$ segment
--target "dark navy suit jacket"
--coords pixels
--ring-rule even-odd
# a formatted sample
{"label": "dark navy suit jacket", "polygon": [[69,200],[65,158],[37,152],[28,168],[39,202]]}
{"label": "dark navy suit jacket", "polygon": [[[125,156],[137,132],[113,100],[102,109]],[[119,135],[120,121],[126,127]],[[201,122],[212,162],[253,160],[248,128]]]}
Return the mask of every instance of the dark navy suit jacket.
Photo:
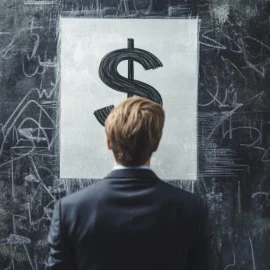
{"label": "dark navy suit jacket", "polygon": [[56,205],[52,219],[48,239],[50,250],[45,269],[50,270],[153,270],[209,270],[210,246],[210,235],[208,231],[207,208],[205,201],[200,197],[173,186],[159,179],[153,171],[145,169],[138,170],[134,169],[118,169],[111,172],[101,181],[84,189],[59,200]]}

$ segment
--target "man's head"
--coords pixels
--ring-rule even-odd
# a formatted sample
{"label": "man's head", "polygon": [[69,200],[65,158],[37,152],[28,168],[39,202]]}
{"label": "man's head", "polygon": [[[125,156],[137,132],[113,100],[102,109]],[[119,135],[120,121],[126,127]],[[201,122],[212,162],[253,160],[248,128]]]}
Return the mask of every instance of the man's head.
{"label": "man's head", "polygon": [[127,99],[119,104],[116,108],[114,108],[107,118],[105,124],[105,132],[106,130],[108,148],[113,151],[116,162],[126,166],[137,166],[145,164],[150,158],[153,152],[157,150],[162,134],[164,124],[165,114],[163,108],[158,104],[147,99],[139,97],[133,97]]}

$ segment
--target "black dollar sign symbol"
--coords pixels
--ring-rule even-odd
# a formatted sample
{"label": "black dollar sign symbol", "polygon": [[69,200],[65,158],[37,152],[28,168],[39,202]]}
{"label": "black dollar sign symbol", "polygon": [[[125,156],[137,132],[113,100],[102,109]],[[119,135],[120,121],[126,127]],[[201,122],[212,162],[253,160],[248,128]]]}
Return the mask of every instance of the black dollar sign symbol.
{"label": "black dollar sign symbol", "polygon": [[[134,80],[134,71],[133,60],[139,63],[143,66],[145,70],[154,69],[158,68],[163,66],[160,60],[156,56],[149,52],[145,50],[134,48],[134,39],[128,39],[128,48],[124,49],[116,50],[109,53],[102,59],[99,68],[99,76],[102,81],[108,86],[113,89],[117,91],[127,93],[128,98],[135,95],[147,98],[161,105],[163,104],[162,99],[158,91],[153,87],[147,84],[140,81]],[[114,105],[111,105],[94,111],[94,114],[99,123],[104,126],[106,118],[114,107]],[[128,60],[128,78],[123,77],[118,73],[117,68],[120,62],[125,61],[123,60]]]}

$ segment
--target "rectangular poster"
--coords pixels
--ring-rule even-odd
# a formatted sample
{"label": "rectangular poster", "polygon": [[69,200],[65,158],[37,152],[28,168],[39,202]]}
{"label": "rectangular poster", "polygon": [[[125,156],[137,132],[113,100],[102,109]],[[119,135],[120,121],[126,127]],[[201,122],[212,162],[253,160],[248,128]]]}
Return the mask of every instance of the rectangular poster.
{"label": "rectangular poster", "polygon": [[[112,105],[116,106],[129,95],[138,95],[143,94],[162,102],[166,115],[164,130],[158,151],[153,154],[150,165],[160,178],[165,180],[174,179],[197,180],[197,98],[198,76],[198,19],[119,19],[66,18],[61,18],[60,22],[61,48],[61,108],[60,131],[60,178],[102,178],[113,168],[113,153],[107,149],[105,131],[94,112],[102,108]],[[123,55],[133,48],[134,60],[129,63]],[[147,86],[136,94],[135,91],[142,83]],[[124,84],[130,85],[130,93],[126,92]],[[115,70],[123,77],[120,81],[117,76]],[[102,77],[99,70],[102,64]],[[112,66],[118,66],[113,72]],[[135,86],[135,81],[140,82]],[[119,87],[118,91],[113,88]]]}

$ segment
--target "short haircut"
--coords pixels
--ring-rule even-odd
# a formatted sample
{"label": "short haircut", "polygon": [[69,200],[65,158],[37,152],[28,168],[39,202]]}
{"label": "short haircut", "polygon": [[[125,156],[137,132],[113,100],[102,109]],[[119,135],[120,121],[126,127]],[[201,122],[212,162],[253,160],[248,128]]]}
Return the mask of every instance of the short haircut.
{"label": "short haircut", "polygon": [[113,152],[116,162],[126,166],[138,166],[143,164],[150,159],[153,152],[157,150],[162,135],[163,125],[164,127],[165,114],[162,106],[148,99],[140,97],[130,97],[122,102],[110,112],[105,122],[105,129],[108,140],[109,139],[111,148]]}

